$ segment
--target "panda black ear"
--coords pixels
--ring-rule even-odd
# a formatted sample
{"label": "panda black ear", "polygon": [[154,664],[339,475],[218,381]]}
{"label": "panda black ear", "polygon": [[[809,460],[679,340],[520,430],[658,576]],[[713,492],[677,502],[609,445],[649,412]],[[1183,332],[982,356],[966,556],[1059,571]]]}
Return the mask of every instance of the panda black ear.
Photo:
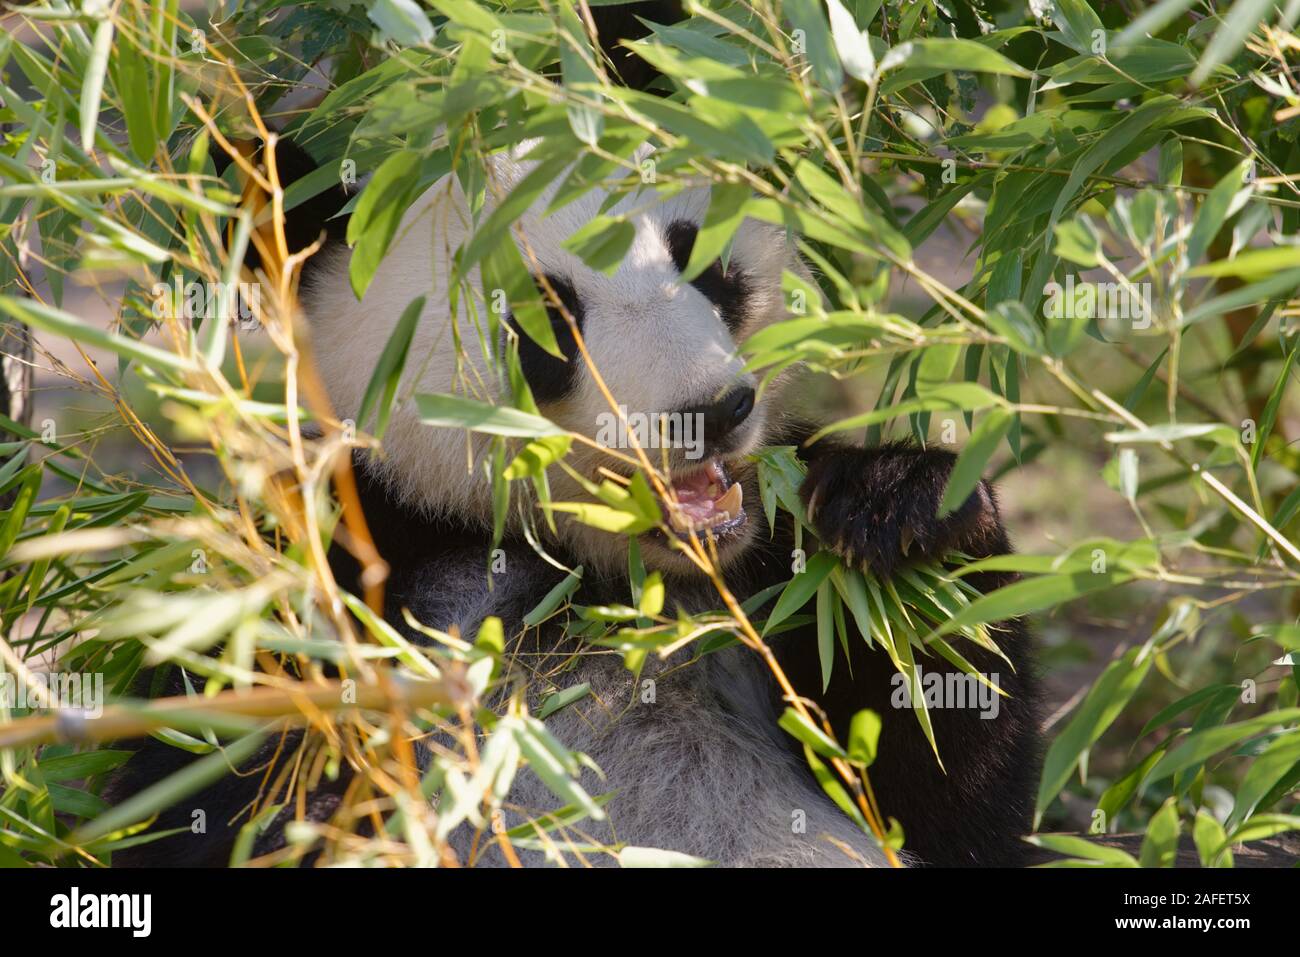
{"label": "panda black ear", "polygon": [[[348,216],[336,216],[349,200],[351,195],[339,180],[335,185],[296,205],[285,212],[285,235],[288,251],[292,254],[309,246],[324,234],[326,243],[345,240]],[[289,139],[277,138],[275,149],[276,170],[281,186],[285,189],[317,170],[320,164],[301,146]],[[258,168],[265,171],[264,142],[253,141],[250,161]],[[218,175],[222,175],[234,161],[222,151],[214,151],[213,159]],[[252,270],[261,267],[261,256],[250,242],[243,263]]]}
{"label": "panda black ear", "polygon": [[610,5],[592,5],[590,9],[602,52],[613,67],[615,75],[611,78],[623,85],[636,90],[644,90],[662,74],[650,64],[619,43],[624,40],[640,40],[651,33],[642,20],[660,24],[672,24],[685,19],[681,0],[634,0],[629,3]]}

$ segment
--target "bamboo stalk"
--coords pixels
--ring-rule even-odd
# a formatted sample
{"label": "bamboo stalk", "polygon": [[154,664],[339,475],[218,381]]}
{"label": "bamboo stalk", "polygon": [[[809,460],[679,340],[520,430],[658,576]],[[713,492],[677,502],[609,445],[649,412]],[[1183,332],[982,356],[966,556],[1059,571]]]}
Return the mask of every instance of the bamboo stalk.
{"label": "bamboo stalk", "polygon": [[447,674],[439,680],[415,680],[398,676],[380,684],[356,684],[354,689],[341,680],[286,689],[271,687],[227,691],[205,700],[183,695],[157,699],[140,705],[118,705],[107,707],[99,718],[88,718],[75,711],[22,718],[0,728],[0,749],[36,746],[61,742],[81,743],[100,742],[138,737],[157,729],[181,723],[194,726],[246,731],[252,723],[241,719],[287,719],[296,724],[308,723],[308,710],[332,712],[355,709],[374,711],[441,706],[456,708],[472,701],[473,693],[461,674]]}

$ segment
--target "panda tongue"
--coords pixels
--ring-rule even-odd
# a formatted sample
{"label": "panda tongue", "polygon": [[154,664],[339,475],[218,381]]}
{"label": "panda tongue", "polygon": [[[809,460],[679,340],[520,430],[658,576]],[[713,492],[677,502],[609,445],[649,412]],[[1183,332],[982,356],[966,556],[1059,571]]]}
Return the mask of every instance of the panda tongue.
{"label": "panda tongue", "polygon": [[703,468],[679,479],[673,480],[673,491],[677,500],[674,518],[680,517],[695,525],[706,527],[719,521],[733,517],[739,510],[739,485],[733,485],[723,493],[726,483],[726,477],[717,461],[711,461]]}

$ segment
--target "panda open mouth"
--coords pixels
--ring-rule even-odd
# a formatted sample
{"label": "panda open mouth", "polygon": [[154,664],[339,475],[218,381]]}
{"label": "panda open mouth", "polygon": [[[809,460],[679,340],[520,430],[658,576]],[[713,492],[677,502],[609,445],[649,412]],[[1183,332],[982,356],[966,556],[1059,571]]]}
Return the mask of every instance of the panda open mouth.
{"label": "panda open mouth", "polygon": [[669,525],[679,538],[688,541],[692,528],[698,536],[707,533],[720,538],[740,528],[747,521],[743,505],[743,489],[740,482],[731,480],[721,460],[715,458],[708,461],[702,467],[681,475],[674,475],[671,484],[672,497],[677,501],[664,503]]}

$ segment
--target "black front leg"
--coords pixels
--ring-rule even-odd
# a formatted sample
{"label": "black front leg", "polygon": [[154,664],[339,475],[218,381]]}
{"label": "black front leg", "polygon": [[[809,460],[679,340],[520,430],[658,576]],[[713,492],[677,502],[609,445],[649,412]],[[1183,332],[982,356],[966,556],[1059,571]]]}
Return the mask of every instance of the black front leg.
{"label": "black front leg", "polygon": [[[971,706],[931,709],[930,716],[945,769],[941,770],[913,712],[899,705],[895,670],[885,653],[851,634],[848,661],[836,661],[829,686],[823,691],[814,625],[783,635],[776,652],[797,691],[822,706],[841,741],[853,715],[867,707],[883,718],[878,757],[869,774],[883,814],[900,819],[905,831],[905,848],[915,862],[943,866],[1014,866],[1024,862],[1026,846],[1020,838],[1031,829],[1033,799],[1039,766],[1038,689],[1027,630],[1019,620],[994,624],[994,637],[1013,665],[963,640],[956,647],[978,671],[995,678],[1008,697],[999,699],[996,717]],[[939,561],[952,550],[980,558],[1010,551],[993,489],[983,481],[958,510],[940,519],[937,514],[955,458],[952,453],[894,444],[870,450],[819,443],[803,450],[809,469],[801,494],[820,542],[872,576],[887,577],[906,562]],[[922,673],[956,676],[956,669],[940,655],[916,653]],[[987,574],[972,582],[983,591],[998,587],[1011,576]]]}
{"label": "black front leg", "polygon": [[942,519],[937,514],[956,456],[951,452],[921,448],[901,443],[870,449],[831,445],[822,450],[819,443],[808,450],[808,473],[800,492],[810,521],[822,542],[850,562],[881,576],[888,576],[901,562],[941,560],[948,551],[958,550],[981,558],[1010,551],[992,487],[982,481],[960,507]]}

